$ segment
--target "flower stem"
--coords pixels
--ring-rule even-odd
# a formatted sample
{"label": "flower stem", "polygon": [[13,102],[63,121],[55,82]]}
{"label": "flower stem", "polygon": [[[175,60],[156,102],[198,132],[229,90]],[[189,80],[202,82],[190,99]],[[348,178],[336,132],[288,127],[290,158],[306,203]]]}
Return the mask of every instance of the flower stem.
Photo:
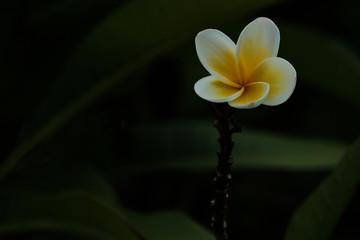
{"label": "flower stem", "polygon": [[216,116],[216,120],[214,121],[214,125],[219,133],[218,141],[220,146],[220,148],[217,154],[218,156],[217,171],[216,176],[213,180],[214,186],[214,197],[211,202],[212,210],[211,227],[212,227],[217,240],[228,240],[227,227],[227,201],[229,196],[228,193],[229,184],[232,176],[230,169],[233,162],[232,151],[234,144],[232,140],[232,134],[241,131],[240,127],[235,125],[231,118],[234,109],[225,104],[226,105],[210,103]]}

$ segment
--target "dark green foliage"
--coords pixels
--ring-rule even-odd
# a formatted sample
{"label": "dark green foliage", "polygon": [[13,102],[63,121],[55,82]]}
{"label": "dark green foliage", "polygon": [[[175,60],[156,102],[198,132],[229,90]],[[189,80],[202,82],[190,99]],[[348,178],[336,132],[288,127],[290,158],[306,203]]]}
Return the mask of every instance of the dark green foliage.
{"label": "dark green foliage", "polygon": [[359,175],[359,141],[348,149],[359,133],[360,88],[359,33],[356,12],[348,0],[326,6],[312,1],[252,0],[235,1],[151,0],[31,1],[18,0],[0,2],[0,94],[1,98],[0,203],[0,239],[148,239],[153,240],[214,239],[209,230],[210,218],[211,181],[215,174],[217,134],[212,124],[214,118],[206,103],[195,95],[192,85],[207,73],[197,59],[193,40],[197,32],[207,28],[219,28],[235,41],[244,26],[258,16],[267,16],[274,20],[281,32],[280,56],[290,61],[297,70],[298,82],[293,96],[285,104],[275,107],[262,106],[250,111],[236,111],[235,120],[243,127],[243,132],[234,136],[234,160],[229,202],[229,229],[230,239],[328,239],[359,239],[356,222],[360,213],[358,187]]}
{"label": "dark green foliage", "polygon": [[317,188],[302,205],[297,211],[292,220],[285,238],[286,240],[307,239],[329,239],[332,233],[334,228],[341,217],[347,205],[348,205],[357,189],[360,181],[360,161],[360,141],[358,139],[339,164],[334,170]]}

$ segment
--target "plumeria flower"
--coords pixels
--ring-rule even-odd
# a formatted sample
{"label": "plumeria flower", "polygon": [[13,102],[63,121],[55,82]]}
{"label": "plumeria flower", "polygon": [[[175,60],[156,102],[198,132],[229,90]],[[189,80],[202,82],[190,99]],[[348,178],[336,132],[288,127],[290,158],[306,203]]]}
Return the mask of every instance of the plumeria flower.
{"label": "plumeria flower", "polygon": [[230,38],[220,31],[213,29],[209,29],[199,32],[195,40],[197,54],[202,64],[211,75],[203,78],[197,81],[194,87],[196,93],[202,98],[211,102],[218,103],[228,102],[230,106],[241,109],[254,108],[262,104],[272,106],[278,105],[286,101],[292,94],[296,84],[296,72],[293,66],[289,62],[284,59],[277,57],[280,40],[280,35],[279,30],[273,21],[264,17],[256,19],[245,27],[240,35],[236,45]]}

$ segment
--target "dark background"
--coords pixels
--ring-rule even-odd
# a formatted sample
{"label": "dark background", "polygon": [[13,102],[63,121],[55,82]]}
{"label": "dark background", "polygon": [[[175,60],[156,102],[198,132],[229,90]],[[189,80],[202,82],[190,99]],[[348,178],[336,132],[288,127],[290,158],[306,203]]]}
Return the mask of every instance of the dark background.
{"label": "dark background", "polygon": [[[89,239],[80,234],[70,234],[61,228],[20,228],[12,231],[7,224],[41,219],[52,206],[37,206],[34,199],[67,191],[82,191],[105,199],[122,208],[148,213],[176,208],[204,227],[209,228],[211,189],[211,180],[215,173],[217,145],[212,113],[207,103],[194,94],[193,85],[199,79],[208,74],[197,59],[194,43],[196,33],[206,28],[217,28],[231,37],[235,42],[244,26],[259,16],[269,17],[278,25],[281,35],[279,56],[291,62],[297,71],[298,81],[294,94],[286,103],[275,107],[261,106],[255,109],[236,111],[234,118],[243,128],[243,133],[235,137],[233,178],[230,189],[229,212],[230,239],[281,239],[294,211],[328,174],[359,133],[360,78],[358,9],[351,0],[324,3],[304,0],[284,1],[227,1],[223,3],[212,1],[184,1],[178,10],[178,1],[82,1],[24,1],[17,0],[0,2],[0,100],[1,109],[0,128],[2,143],[0,153],[2,165],[0,189],[0,215],[4,239]],[[360,239],[357,229],[359,211],[358,194],[356,194],[335,229],[331,239]]]}

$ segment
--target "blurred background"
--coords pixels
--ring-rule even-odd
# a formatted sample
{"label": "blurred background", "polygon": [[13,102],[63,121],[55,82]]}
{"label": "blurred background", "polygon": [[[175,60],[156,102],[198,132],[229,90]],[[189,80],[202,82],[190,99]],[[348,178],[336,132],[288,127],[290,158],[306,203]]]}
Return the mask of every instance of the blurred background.
{"label": "blurred background", "polygon": [[[253,110],[237,110],[233,119],[242,126],[242,133],[235,136],[234,163],[229,202],[229,239],[282,239],[295,211],[337,165],[360,132],[360,60],[358,10],[350,0],[323,2],[304,0],[224,0],[220,2],[211,0],[122,0],[75,0],[0,1],[0,100],[1,109],[0,128],[2,145],[0,151],[0,239],[214,239],[209,228],[211,214],[209,204],[212,194],[212,179],[215,174],[217,143],[217,133],[212,124],[214,117],[206,102],[198,97],[193,90],[194,82],[208,74],[197,58],[194,43],[196,33],[207,28],[216,28],[227,34],[235,43],[243,28],[258,16],[270,17],[280,29],[281,39],[279,56],[288,60],[297,69],[298,81],[293,96],[284,104],[274,107],[261,106]],[[360,239],[358,231],[359,195],[354,181],[349,202],[339,214],[329,239]]]}

